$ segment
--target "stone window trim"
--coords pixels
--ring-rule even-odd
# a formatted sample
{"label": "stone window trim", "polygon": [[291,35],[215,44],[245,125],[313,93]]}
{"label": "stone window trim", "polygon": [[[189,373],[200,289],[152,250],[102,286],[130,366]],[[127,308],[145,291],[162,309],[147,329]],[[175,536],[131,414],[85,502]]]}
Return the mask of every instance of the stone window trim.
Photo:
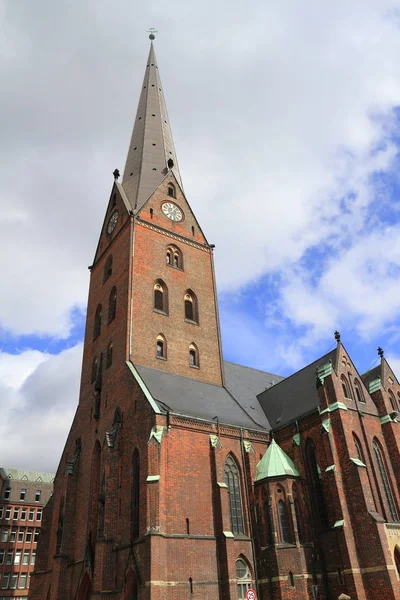
{"label": "stone window trim", "polygon": [[168,307],[168,289],[165,283],[162,279],[157,279],[154,284],[153,289],[153,312],[164,315],[164,316],[168,316],[169,312]]}
{"label": "stone window trim", "polygon": [[184,318],[185,322],[192,324],[199,325],[199,312],[197,296],[192,290],[188,289],[184,295]]}

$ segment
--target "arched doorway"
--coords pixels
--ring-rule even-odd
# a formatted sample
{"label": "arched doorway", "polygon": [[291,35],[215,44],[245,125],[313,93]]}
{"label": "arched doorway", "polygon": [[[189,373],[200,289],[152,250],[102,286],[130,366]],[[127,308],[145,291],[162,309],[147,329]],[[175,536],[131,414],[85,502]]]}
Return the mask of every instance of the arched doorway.
{"label": "arched doorway", "polygon": [[91,587],[92,589],[91,581],[90,577],[88,573],[86,573],[81,584],[77,600],[90,600],[91,594]]}

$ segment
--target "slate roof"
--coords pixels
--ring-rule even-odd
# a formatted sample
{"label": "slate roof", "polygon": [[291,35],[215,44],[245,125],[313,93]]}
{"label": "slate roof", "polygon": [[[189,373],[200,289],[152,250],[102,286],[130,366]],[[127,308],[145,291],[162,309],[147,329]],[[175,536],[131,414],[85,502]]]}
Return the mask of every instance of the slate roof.
{"label": "slate roof", "polygon": [[330,361],[335,365],[336,361],[336,354],[337,348],[317,360],[258,395],[259,401],[273,429],[283,426],[305,414],[311,412],[317,408],[319,403],[316,387],[316,369]]}
{"label": "slate roof", "polygon": [[220,423],[255,429],[271,429],[270,425],[257,399],[257,394],[265,389],[273,381],[282,380],[280,376],[275,375],[225,361],[226,387],[217,386],[140,365],[135,365],[136,369],[161,411],[169,410],[176,413],[211,420],[217,417]]}
{"label": "slate roof", "polygon": [[373,368],[361,375],[361,378],[363,382],[367,389],[368,389],[369,383],[381,377],[381,364],[378,364],[377,366]]}
{"label": "slate roof", "polygon": [[35,482],[39,480],[45,483],[52,483],[54,480],[55,474],[50,473],[27,471],[23,470],[2,468],[0,466],[0,479],[7,479],[17,481],[24,481]]}

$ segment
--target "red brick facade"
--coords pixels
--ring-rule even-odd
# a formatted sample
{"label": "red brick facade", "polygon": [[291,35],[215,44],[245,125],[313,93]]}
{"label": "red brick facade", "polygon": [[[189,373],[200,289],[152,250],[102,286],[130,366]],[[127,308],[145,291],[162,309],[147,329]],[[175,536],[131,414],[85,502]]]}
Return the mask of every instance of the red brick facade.
{"label": "red brick facade", "polygon": [[[184,416],[156,403],[136,369],[136,364],[220,388],[224,383],[212,252],[171,170],[149,199],[136,213],[130,209],[121,184],[114,184],[91,275],[79,406],[57,471],[54,494],[45,510],[37,562],[30,593],[30,600],[150,600],[205,599],[236,600],[243,596],[243,590],[252,586],[262,600],[332,600],[340,597],[361,600],[400,598],[399,574],[394,555],[400,551],[400,487],[398,402],[399,384],[383,358],[379,377],[365,385],[339,342],[335,361],[317,380],[319,406],[271,433],[266,429],[235,426],[192,414],[190,396],[184,397],[187,407]],[[269,476],[256,481],[256,466],[270,445],[271,435],[295,464],[300,476]],[[166,218],[161,206],[172,200],[184,215],[178,223]],[[235,466],[237,494],[233,500],[227,472],[228,456]],[[187,292],[197,305],[189,319],[185,300]],[[386,481],[382,479],[376,446],[385,465]],[[178,252],[177,264],[171,263],[166,253]],[[115,228],[107,232],[111,218],[118,212]],[[234,531],[238,510],[244,520]],[[346,377],[348,389],[346,398],[341,375]],[[163,296],[155,297],[156,285],[160,285]],[[169,194],[168,185],[174,185],[174,197]],[[193,347],[197,353],[193,361],[189,351]]]}

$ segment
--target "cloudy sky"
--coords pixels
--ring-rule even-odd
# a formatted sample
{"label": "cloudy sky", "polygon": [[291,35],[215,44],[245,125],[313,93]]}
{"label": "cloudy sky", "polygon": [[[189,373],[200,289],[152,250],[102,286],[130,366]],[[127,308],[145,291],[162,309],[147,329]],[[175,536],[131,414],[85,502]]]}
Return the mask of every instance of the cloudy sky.
{"label": "cloudy sky", "polygon": [[0,0],[0,177],[0,233],[2,238],[0,305],[0,465],[54,471],[77,404],[88,276],[116,166],[122,171],[148,53],[147,28],[157,27],[156,50],[185,191],[210,241],[216,244],[216,261],[225,357],[231,360],[286,375],[330,350],[336,328],[361,373],[377,363],[376,346],[381,345],[394,367],[400,372],[400,192],[399,169],[400,119],[400,1],[388,0],[338,0],[334,3],[306,0],[193,2],[156,0],[137,3],[127,0],[82,0],[75,2]]}

